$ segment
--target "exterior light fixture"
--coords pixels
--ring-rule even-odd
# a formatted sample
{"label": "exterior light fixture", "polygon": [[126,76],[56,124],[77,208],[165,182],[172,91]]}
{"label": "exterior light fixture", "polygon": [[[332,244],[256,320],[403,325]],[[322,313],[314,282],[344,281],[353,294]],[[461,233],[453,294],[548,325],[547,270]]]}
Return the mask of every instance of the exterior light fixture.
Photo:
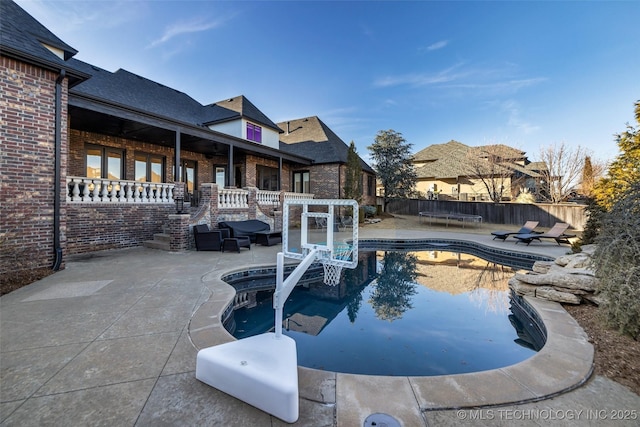
{"label": "exterior light fixture", "polygon": [[184,207],[184,197],[177,197],[175,198],[176,208],[176,212],[179,214],[183,213]]}

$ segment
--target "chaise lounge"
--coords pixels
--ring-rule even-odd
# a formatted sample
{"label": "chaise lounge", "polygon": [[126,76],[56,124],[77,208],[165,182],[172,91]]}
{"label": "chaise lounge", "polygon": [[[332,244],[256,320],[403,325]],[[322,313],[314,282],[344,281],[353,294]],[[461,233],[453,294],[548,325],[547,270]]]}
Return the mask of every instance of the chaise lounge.
{"label": "chaise lounge", "polygon": [[533,233],[521,234],[517,234],[513,236],[518,240],[515,244],[522,242],[529,244],[534,240],[540,241],[540,239],[545,238],[554,239],[559,246],[562,243],[571,244],[569,238],[575,237],[575,235],[567,234],[563,233],[569,228],[569,224],[563,223],[556,223],[548,232],[539,234]]}
{"label": "chaise lounge", "polygon": [[509,236],[521,234],[533,234],[533,231],[538,224],[538,221],[527,221],[521,228],[521,229],[516,232],[508,231],[501,230],[492,232],[493,240],[498,239],[505,241]]}

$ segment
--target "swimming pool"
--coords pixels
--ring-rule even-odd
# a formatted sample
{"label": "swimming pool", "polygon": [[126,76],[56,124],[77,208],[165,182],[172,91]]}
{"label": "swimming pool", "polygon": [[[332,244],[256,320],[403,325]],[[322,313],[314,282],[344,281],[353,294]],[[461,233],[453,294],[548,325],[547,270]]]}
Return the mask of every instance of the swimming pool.
{"label": "swimming pool", "polygon": [[[311,269],[290,296],[285,306],[283,332],[296,340],[299,366],[339,372],[371,375],[408,376],[424,376],[472,372],[498,368],[517,363],[533,355],[544,343],[544,329],[522,312],[510,294],[507,283],[515,268],[497,263],[485,254],[469,254],[475,250],[468,247],[466,252],[445,243],[429,246],[427,250],[409,252],[395,247],[388,250],[374,250],[368,246],[361,250],[358,268],[344,271],[342,283],[334,287],[323,285],[321,269]],[[237,308],[224,325],[237,339],[265,332],[273,328],[272,291],[274,273],[264,268],[255,274],[238,274],[224,279],[234,285],[240,294],[253,295],[244,299],[251,308]],[[522,263],[531,266],[533,260],[523,257],[516,268],[522,268]]]}

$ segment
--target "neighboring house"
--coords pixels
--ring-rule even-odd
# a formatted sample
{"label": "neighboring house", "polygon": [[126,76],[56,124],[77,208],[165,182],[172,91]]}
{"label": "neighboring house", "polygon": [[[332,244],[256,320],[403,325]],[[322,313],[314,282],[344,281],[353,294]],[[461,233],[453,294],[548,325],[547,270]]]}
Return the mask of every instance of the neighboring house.
{"label": "neighboring house", "polygon": [[413,162],[418,176],[416,188],[424,198],[443,197],[458,200],[470,200],[487,201],[491,200],[486,187],[481,180],[477,171],[482,169],[486,171],[484,175],[485,180],[500,180],[500,185],[504,185],[504,199],[515,199],[524,187],[535,194],[542,177],[539,173],[541,164],[530,162],[523,151],[503,145],[491,145],[475,147],[471,147],[453,140],[446,143],[431,145],[413,155]]}
{"label": "neighboring house", "polygon": [[[292,191],[299,192],[310,192],[319,198],[344,198],[344,188],[346,181],[347,159],[349,146],[342,140],[323,122],[318,117],[314,116],[278,123],[279,128],[284,132],[280,135],[280,149],[293,155],[302,155],[312,158],[313,162],[311,166],[299,166],[293,169],[293,184]],[[376,205],[375,190],[376,180],[374,171],[367,163],[360,159],[362,170],[362,192],[361,205]]]}
{"label": "neighboring house", "polygon": [[[243,95],[204,106],[186,94],[122,69],[111,72],[73,58],[77,51],[62,41],[12,1],[0,0],[0,62],[0,116],[2,120],[0,166],[2,170],[0,233],[2,253],[18,259],[21,253],[29,254],[34,266],[51,265],[61,267],[63,255],[106,249],[138,246],[164,230],[171,230],[171,249],[180,250],[190,247],[189,225],[207,221],[211,226],[224,219],[263,218],[278,227],[276,205],[292,195],[299,171],[324,174],[332,159],[324,156],[319,164],[314,163],[316,153],[282,149],[280,137],[284,132]],[[340,198],[339,187],[333,193],[322,186],[321,197]],[[343,162],[341,152],[334,152],[333,161],[338,172]],[[174,215],[183,200],[190,215]],[[294,189],[314,193],[315,181],[308,187]]]}

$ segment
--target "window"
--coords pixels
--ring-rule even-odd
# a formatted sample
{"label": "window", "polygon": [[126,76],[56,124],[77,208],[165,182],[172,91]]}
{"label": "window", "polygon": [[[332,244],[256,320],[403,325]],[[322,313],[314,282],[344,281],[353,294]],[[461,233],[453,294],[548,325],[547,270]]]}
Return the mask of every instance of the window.
{"label": "window", "polygon": [[89,178],[102,178],[116,180],[124,178],[124,154],[122,150],[109,147],[96,146],[92,145],[87,145],[85,158],[86,166],[86,176]]}
{"label": "window", "polygon": [[246,133],[247,137],[246,137],[248,140],[260,143],[262,142],[261,137],[261,127],[257,125],[255,125],[251,123],[247,123]]}
{"label": "window", "polygon": [[135,181],[144,182],[164,182],[164,157],[143,153],[135,153]]}
{"label": "window", "polygon": [[223,188],[225,187],[225,183],[226,171],[225,167],[215,167],[215,178],[214,182]]}
{"label": "window", "polygon": [[368,175],[367,178],[367,183],[368,181],[367,188],[367,195],[370,196],[374,196],[375,194],[375,177],[370,175]]}
{"label": "window", "polygon": [[301,171],[299,172],[294,172],[293,176],[294,188],[293,192],[300,193],[310,193],[310,173],[307,171]]}
{"label": "window", "polygon": [[262,190],[277,191],[279,190],[279,171],[277,168],[273,168],[259,165],[256,167],[257,183],[257,187]]}

